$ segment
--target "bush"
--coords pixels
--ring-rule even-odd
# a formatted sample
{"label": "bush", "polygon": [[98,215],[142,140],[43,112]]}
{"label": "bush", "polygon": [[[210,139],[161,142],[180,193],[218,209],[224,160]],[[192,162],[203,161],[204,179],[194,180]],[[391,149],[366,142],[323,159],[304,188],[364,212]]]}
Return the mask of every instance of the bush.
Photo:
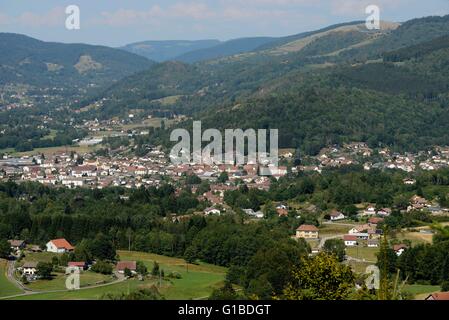
{"label": "bush", "polygon": [[444,292],[448,292],[449,290],[449,281],[443,281],[441,285],[441,290]]}
{"label": "bush", "polygon": [[154,261],[154,263],[151,274],[154,276],[158,276],[159,274],[159,265],[157,261]]}
{"label": "bush", "polygon": [[182,277],[180,273],[176,272],[171,272],[168,274],[168,278],[179,279],[183,278]]}
{"label": "bush", "polygon": [[128,278],[132,277],[132,273],[130,269],[126,268],[125,267],[124,273],[125,277],[129,277]]}
{"label": "bush", "polygon": [[53,265],[52,263],[40,262],[37,265],[36,270],[37,268],[37,275],[42,279],[51,279],[52,277]]}
{"label": "bush", "polygon": [[91,271],[98,273],[105,274],[111,274],[113,270],[113,269],[112,265],[106,262],[102,261],[98,261],[91,267]]}

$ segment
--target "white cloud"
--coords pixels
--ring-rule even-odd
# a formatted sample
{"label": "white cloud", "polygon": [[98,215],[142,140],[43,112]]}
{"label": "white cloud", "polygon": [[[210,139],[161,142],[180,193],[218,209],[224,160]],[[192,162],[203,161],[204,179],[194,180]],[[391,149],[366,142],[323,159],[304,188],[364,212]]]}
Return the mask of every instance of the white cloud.
{"label": "white cloud", "polygon": [[99,18],[94,18],[89,21],[89,24],[102,24],[110,26],[150,25],[161,24],[162,20],[168,21],[169,20],[184,18],[188,18],[196,20],[203,20],[212,18],[216,16],[216,13],[203,3],[191,2],[179,2],[164,8],[158,5],[153,6],[147,10],[141,11],[130,9],[119,9],[115,11],[103,11]]}
{"label": "white cloud", "polygon": [[197,3],[193,2],[187,3],[180,2],[173,5],[173,6],[169,7],[167,11],[167,15],[173,17],[188,17],[196,19],[208,19],[216,16],[216,13],[209,8],[208,6],[203,3]]}
{"label": "white cloud", "polygon": [[65,11],[64,7],[55,7],[49,11],[42,14],[35,13],[31,12],[25,12],[15,18],[10,18],[9,24],[16,23],[22,26],[33,27],[50,27],[59,26],[64,27],[66,18]]}
{"label": "white cloud", "polygon": [[350,16],[361,16],[365,15],[365,10],[367,6],[372,5],[377,5],[382,10],[390,9],[394,9],[399,7],[410,2],[410,0],[407,2],[403,0],[328,0],[331,5],[331,12],[333,15]]}
{"label": "white cloud", "polygon": [[94,18],[87,23],[89,24],[99,25],[116,26],[123,26],[139,24],[152,24],[155,18],[163,17],[164,13],[160,6],[156,5],[145,11],[138,11],[131,9],[119,9],[113,12],[104,11],[100,13],[100,18]]}

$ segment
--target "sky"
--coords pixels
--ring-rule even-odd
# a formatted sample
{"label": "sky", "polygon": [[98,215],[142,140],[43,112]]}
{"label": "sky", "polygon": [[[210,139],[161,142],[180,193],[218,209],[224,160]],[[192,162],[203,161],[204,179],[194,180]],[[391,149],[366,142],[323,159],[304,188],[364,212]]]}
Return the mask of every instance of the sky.
{"label": "sky", "polygon": [[[40,0],[36,1],[26,0],[0,0],[0,32],[11,32],[24,34],[41,40],[70,43],[77,42],[106,45],[116,47],[135,42],[147,40],[187,40],[210,39],[226,40],[243,37],[262,36],[285,36],[318,29],[337,23],[366,19],[369,15],[364,12],[368,5],[377,5],[380,9],[380,16],[382,20],[401,22],[414,18],[433,15],[449,15],[449,0],[125,0]],[[68,5],[77,5],[80,10],[80,30],[67,30],[65,24],[67,17],[65,10]]]}

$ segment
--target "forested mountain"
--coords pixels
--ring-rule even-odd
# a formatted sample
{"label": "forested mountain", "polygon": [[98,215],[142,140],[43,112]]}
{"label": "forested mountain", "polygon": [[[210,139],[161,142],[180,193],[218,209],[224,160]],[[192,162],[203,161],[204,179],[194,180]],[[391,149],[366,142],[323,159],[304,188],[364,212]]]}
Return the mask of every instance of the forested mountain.
{"label": "forested mountain", "polygon": [[384,22],[382,31],[369,32],[359,23],[341,25],[313,33],[250,52],[224,58],[188,65],[180,63],[167,63],[119,82],[100,96],[108,101],[102,109],[93,111],[91,116],[107,118],[112,114],[125,114],[130,105],[148,111],[163,109],[203,120],[203,127],[226,128],[280,128],[280,145],[284,147],[298,147],[307,153],[315,153],[325,145],[357,140],[368,141],[371,146],[386,145],[403,150],[424,149],[434,144],[449,144],[449,137],[446,130],[449,83],[449,50],[445,43],[449,34],[449,16],[416,19],[400,25]]}
{"label": "forested mountain", "polygon": [[202,61],[215,59],[234,55],[252,51],[265,44],[272,42],[276,38],[264,37],[255,37],[251,38],[243,38],[235,39],[224,42],[212,47],[204,49],[192,51],[175,57],[175,60],[177,60],[188,63],[192,63]]}
{"label": "forested mountain", "polygon": [[222,43],[218,40],[199,40],[195,41],[177,40],[172,40],[168,41],[146,41],[129,44],[119,49],[140,55],[154,61],[161,62],[169,60],[177,60],[178,56],[194,51],[210,48]]}
{"label": "forested mountain", "polygon": [[81,44],[68,44],[44,42],[23,35],[6,33],[0,33],[0,85],[8,83],[21,83],[40,87],[53,86],[64,87],[109,84],[133,73],[149,68],[154,63],[148,59],[120,50],[106,47]]}

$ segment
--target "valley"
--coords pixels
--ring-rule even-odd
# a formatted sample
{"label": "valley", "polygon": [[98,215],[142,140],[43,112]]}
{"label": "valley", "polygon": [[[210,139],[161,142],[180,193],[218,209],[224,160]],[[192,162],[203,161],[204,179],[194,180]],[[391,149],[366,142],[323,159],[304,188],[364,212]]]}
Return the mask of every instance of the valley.
{"label": "valley", "polygon": [[[449,15],[418,18],[400,22],[382,21],[380,30],[367,30],[364,21],[342,23],[288,36],[245,37],[228,40],[200,40],[140,41],[114,48],[94,45],[46,42],[20,34],[0,33],[0,136],[0,299],[21,300],[420,300],[444,297],[449,291],[449,165]],[[200,137],[208,129],[217,129],[220,134],[231,128],[262,130],[278,129],[279,159],[249,161],[245,148],[251,141],[242,137],[243,161],[221,161],[215,149],[212,162],[205,163],[206,153],[183,164],[174,164],[171,150],[177,141],[170,136],[174,129],[186,129],[191,133],[194,121],[201,121],[199,149],[212,142]],[[68,290],[65,280],[74,273],[70,266],[80,272],[80,289]],[[375,270],[380,286],[368,282],[371,270]]]}

